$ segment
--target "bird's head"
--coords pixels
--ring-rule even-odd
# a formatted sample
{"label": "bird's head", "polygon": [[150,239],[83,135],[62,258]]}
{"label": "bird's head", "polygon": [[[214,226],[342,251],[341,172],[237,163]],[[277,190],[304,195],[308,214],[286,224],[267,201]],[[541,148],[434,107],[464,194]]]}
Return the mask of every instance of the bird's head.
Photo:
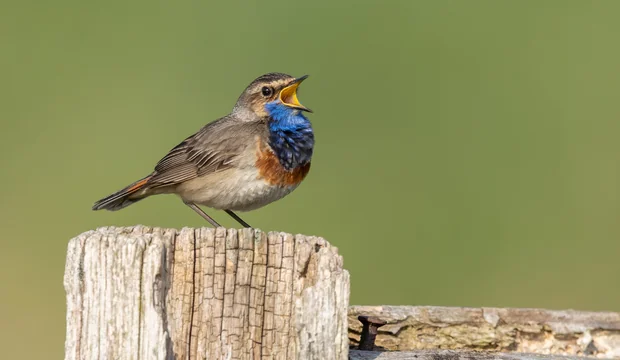
{"label": "bird's head", "polygon": [[247,117],[253,117],[257,116],[263,118],[269,116],[268,103],[272,109],[275,105],[281,111],[302,111],[313,112],[301,104],[297,97],[297,90],[302,81],[308,77],[307,75],[297,78],[281,73],[269,73],[258,78],[251,83],[240,96],[232,112]]}

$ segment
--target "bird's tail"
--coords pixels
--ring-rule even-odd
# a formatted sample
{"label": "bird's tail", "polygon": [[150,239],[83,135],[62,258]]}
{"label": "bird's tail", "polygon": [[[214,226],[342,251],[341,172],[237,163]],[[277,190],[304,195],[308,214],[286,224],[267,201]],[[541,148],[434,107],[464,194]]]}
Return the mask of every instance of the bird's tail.
{"label": "bird's tail", "polygon": [[135,182],[121,190],[106,197],[96,202],[91,209],[96,210],[101,210],[103,209],[111,211],[119,210],[128,206],[144,198],[149,195],[138,193],[142,190],[145,190],[145,186],[151,177],[150,175]]}

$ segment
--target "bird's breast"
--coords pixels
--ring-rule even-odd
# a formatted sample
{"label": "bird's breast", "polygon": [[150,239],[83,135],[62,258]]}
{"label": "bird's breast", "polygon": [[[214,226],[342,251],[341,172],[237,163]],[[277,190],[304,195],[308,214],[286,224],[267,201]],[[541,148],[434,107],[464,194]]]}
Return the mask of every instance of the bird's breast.
{"label": "bird's breast", "polygon": [[284,167],[276,154],[271,148],[268,143],[257,137],[257,149],[255,166],[258,171],[258,175],[270,185],[284,187],[295,187],[301,183],[308,173],[310,168],[310,161],[304,164],[288,170]]}

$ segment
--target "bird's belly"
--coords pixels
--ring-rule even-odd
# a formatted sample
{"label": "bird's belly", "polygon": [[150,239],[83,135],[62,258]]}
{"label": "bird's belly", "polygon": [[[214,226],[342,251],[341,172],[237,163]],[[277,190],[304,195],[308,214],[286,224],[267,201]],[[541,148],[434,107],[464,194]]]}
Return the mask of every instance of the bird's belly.
{"label": "bird's belly", "polygon": [[260,176],[256,168],[247,168],[245,169],[231,169],[192,180],[182,184],[177,188],[177,192],[183,200],[216,209],[226,210],[245,211],[257,209],[282,198],[294,190],[299,185],[273,185]]}

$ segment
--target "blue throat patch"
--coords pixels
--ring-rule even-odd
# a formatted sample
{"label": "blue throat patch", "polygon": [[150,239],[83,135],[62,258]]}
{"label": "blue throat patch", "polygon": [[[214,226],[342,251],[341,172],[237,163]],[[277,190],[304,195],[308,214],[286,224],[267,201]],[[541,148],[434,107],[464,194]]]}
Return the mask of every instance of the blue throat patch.
{"label": "blue throat patch", "polygon": [[314,143],[314,136],[310,121],[299,110],[291,108],[278,101],[266,103],[265,107],[270,116],[269,126],[270,134],[269,144],[278,158],[281,165],[287,170],[291,170],[304,165],[310,162],[312,156]]}

